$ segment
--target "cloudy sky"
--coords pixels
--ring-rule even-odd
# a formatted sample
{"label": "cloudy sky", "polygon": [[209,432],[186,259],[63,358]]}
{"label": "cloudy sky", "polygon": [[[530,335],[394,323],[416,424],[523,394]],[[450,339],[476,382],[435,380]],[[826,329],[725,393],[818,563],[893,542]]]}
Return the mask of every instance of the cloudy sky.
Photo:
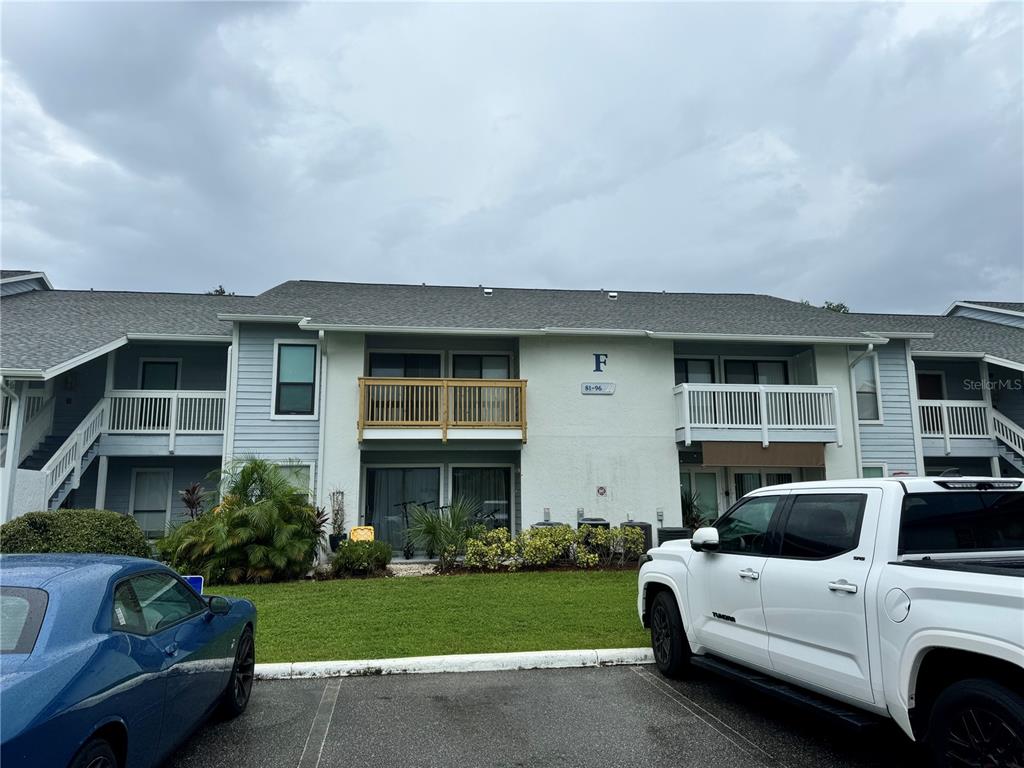
{"label": "cloudy sky", "polygon": [[290,278],[684,291],[752,291],[813,300],[837,299],[863,311],[941,311],[954,298],[1024,299],[1024,129],[1022,4],[529,4],[487,5],[23,4],[2,4],[2,265],[45,269],[59,287],[202,291],[219,283],[239,293],[254,293]]}

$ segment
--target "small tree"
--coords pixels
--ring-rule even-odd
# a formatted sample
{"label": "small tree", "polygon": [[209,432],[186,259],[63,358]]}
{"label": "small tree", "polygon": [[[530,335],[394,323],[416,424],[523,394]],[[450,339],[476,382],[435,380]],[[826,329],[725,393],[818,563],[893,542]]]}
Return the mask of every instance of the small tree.
{"label": "small tree", "polygon": [[178,492],[191,520],[196,520],[203,513],[203,509],[208,493],[199,482],[195,482]]}
{"label": "small tree", "polygon": [[206,295],[217,295],[224,296],[222,295],[234,296],[236,293],[227,291],[222,284],[218,284],[216,287],[208,291],[206,291]]}
{"label": "small tree", "polygon": [[824,301],[823,308],[827,310],[839,313],[849,313],[850,311],[849,306],[842,302]]}

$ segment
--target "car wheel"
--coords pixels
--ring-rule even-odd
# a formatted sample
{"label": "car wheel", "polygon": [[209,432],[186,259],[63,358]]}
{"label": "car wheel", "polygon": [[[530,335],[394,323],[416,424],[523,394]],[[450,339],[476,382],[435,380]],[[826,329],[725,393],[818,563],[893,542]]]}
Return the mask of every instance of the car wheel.
{"label": "car wheel", "polygon": [[241,633],[236,651],[236,656],[228,686],[224,693],[221,709],[225,716],[230,718],[236,717],[244,712],[250,699],[254,677],[255,655],[253,634],[251,629],[247,628]]}
{"label": "car wheel", "polygon": [[111,745],[105,739],[97,738],[89,741],[81,748],[69,764],[69,768],[119,768],[119,761]]}
{"label": "car wheel", "polygon": [[689,665],[690,649],[683,626],[681,616],[675,599],[671,592],[663,590],[656,595],[652,604],[650,622],[652,648],[656,664],[660,672],[669,678],[679,678],[684,676]]}
{"label": "car wheel", "polygon": [[1001,685],[985,679],[969,679],[950,685],[936,700],[931,713],[926,741],[936,765],[942,768],[977,766],[984,768],[991,766],[1024,766],[1024,698]]}

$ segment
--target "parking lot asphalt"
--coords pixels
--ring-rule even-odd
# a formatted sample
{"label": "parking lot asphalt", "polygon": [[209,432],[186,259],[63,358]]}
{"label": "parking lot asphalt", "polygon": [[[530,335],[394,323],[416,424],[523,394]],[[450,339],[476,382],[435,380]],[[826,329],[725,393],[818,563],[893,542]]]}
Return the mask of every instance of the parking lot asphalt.
{"label": "parking lot asphalt", "polygon": [[714,767],[783,766],[845,767],[924,766],[919,752],[894,726],[883,724],[868,736],[853,734],[834,722],[761,696],[736,683],[707,676],[684,682],[667,681],[651,667],[596,668],[477,673],[384,676],[257,682],[248,711],[235,721],[209,723],[186,743],[164,768],[324,768],[328,766],[440,766],[551,767],[632,766]]}

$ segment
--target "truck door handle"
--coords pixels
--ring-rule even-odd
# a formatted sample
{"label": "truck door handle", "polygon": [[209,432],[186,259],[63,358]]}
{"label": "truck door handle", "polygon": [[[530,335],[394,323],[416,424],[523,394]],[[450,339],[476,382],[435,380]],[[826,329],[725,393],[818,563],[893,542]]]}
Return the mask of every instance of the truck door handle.
{"label": "truck door handle", "polygon": [[850,583],[846,579],[841,579],[837,581],[829,582],[828,585],[830,591],[837,592],[857,593],[858,589],[857,585]]}
{"label": "truck door handle", "polygon": [[176,655],[178,648],[178,643],[174,642],[164,648],[163,651],[166,656],[172,657]]}
{"label": "truck door handle", "polygon": [[739,573],[740,578],[755,580],[759,579],[759,573],[751,568],[745,568],[747,569],[740,570]]}

